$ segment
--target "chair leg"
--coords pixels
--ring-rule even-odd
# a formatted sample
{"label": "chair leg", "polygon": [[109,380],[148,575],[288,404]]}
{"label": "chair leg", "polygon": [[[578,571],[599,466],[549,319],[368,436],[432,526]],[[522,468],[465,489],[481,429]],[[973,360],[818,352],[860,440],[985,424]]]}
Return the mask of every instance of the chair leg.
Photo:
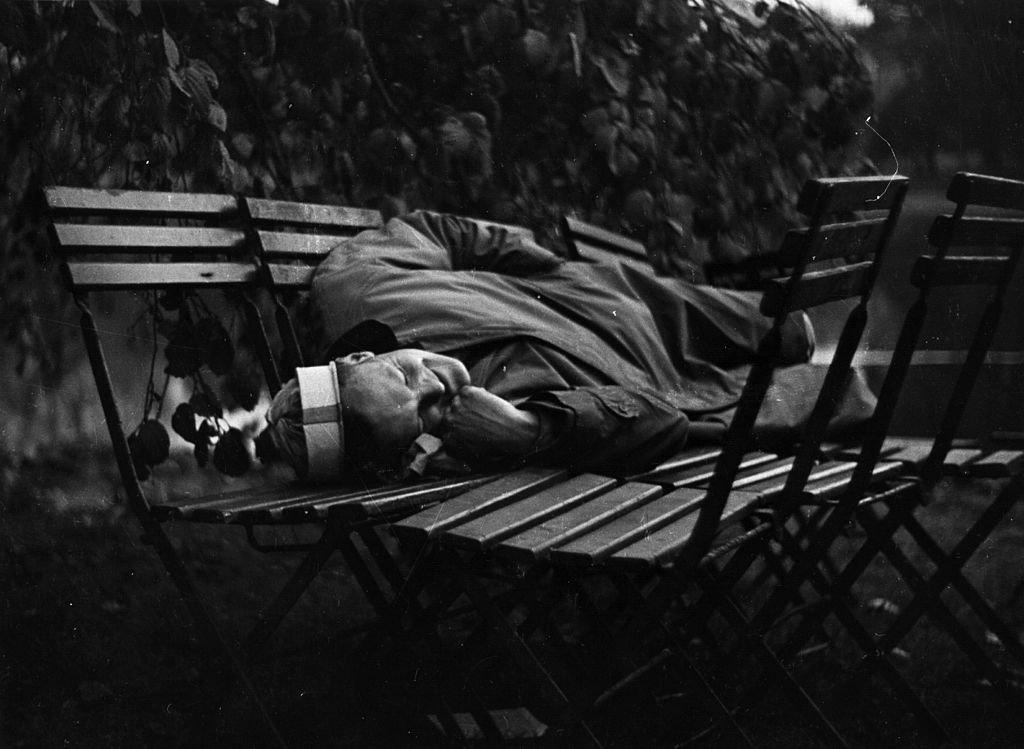
{"label": "chair leg", "polygon": [[[153,545],[157,553],[179,590],[199,631],[200,639],[206,646],[208,650],[221,658],[226,668],[224,679],[230,682],[237,680],[251,699],[267,732],[269,743],[283,748],[286,744],[250,676],[243,658],[227,641],[216,626],[202,602],[196,585],[161,526],[154,521],[143,521],[147,542]],[[216,707],[216,700],[210,702]]]}
{"label": "chair leg", "polygon": [[[940,598],[935,598],[931,606],[925,611],[946,629],[956,643],[983,673],[995,683],[1002,683],[1002,678],[996,666],[959,623],[956,618]],[[881,539],[881,549],[892,562],[897,570],[912,589],[920,595],[927,589],[927,583],[918,571],[895,545],[890,538]],[[877,654],[888,653],[898,644],[898,640],[888,637],[891,630],[879,640]],[[868,528],[876,521],[865,519],[865,523]]]}
{"label": "chair leg", "polygon": [[[848,575],[850,568],[849,564],[835,581],[828,581],[815,566],[808,569],[805,576],[797,580],[790,580],[782,594],[789,595],[791,586],[809,581],[821,597],[830,602],[829,608],[861,649],[871,657],[878,651],[875,640],[867,631],[846,604],[843,593],[846,589],[844,575]],[[878,670],[901,700],[906,704],[935,738],[939,740],[948,740],[945,730],[931,712],[916,695],[903,677],[886,657],[877,659]],[[783,659],[791,659],[796,651],[816,625],[805,618],[796,634],[803,639],[798,645],[792,637],[779,652]],[[763,609],[754,618],[755,623],[763,614]],[[793,549],[794,553],[802,553],[804,549]],[[876,555],[870,554],[868,561]],[[859,577],[859,572],[851,578]]]}
{"label": "chair leg", "polygon": [[567,695],[541,660],[512,624],[502,615],[480,583],[469,574],[457,568],[454,573],[460,577],[460,586],[466,593],[478,611],[509,646],[513,655],[524,671],[532,677],[538,686],[566,717],[568,725],[576,726],[589,743],[596,747],[603,746],[581,713],[581,706]]}
{"label": "chair leg", "polygon": [[243,641],[242,650],[250,658],[263,646],[285,617],[318,574],[336,549],[340,540],[347,531],[340,523],[329,521],[320,538],[308,553],[274,600],[258,614],[256,622]]}
{"label": "chair leg", "polygon": [[739,632],[747,648],[757,656],[794,702],[810,719],[813,727],[827,744],[833,746],[848,746],[845,740],[816,704],[780,662],[772,650],[764,641],[760,633],[753,629],[751,622],[723,591],[714,576],[702,569],[697,576],[702,588],[714,598],[718,609]]}
{"label": "chair leg", "polygon": [[[955,590],[974,611],[985,626],[998,637],[1003,646],[1015,656],[1020,664],[1024,667],[1024,649],[1017,634],[1011,630],[999,616],[993,608],[959,570],[953,570],[952,584]],[[938,565],[946,556],[945,552],[912,515],[903,525],[919,546]]]}
{"label": "chair leg", "polygon": [[976,521],[931,577],[922,591],[918,593],[897,619],[879,644],[883,647],[894,646],[913,626],[917,620],[949,584],[1014,503],[1021,497],[1024,489],[1024,475],[1020,475],[1010,481]]}

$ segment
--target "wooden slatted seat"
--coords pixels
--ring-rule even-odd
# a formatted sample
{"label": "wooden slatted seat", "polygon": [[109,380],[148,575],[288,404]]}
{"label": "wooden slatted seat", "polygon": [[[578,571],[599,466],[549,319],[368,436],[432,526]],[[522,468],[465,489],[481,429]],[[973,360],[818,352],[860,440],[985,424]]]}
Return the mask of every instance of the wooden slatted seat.
{"label": "wooden slatted seat", "polygon": [[[801,207],[809,217],[809,228],[792,233],[782,248],[781,262],[794,270],[790,276],[770,283],[761,308],[780,325],[789,312],[850,297],[858,299],[845,328],[816,407],[795,454],[786,456],[750,451],[752,428],[776,365],[778,337],[768,334],[721,448],[706,448],[683,454],[649,472],[606,483],[587,473],[537,491],[530,490],[496,506],[470,491],[455,500],[460,509],[438,525],[432,509],[399,521],[393,526],[398,537],[426,544],[420,553],[435,555],[454,580],[461,581],[484,620],[509,633],[501,618],[519,609],[485,597],[472,581],[475,567],[487,560],[512,562],[534,581],[548,580],[556,592],[539,595],[547,601],[560,590],[576,600],[585,593],[575,582],[580,575],[608,574],[614,580],[657,574],[660,605],[671,605],[681,579],[700,569],[694,580],[703,581],[713,568],[703,564],[717,549],[763,548],[765,531],[785,522],[808,502],[827,507],[852,484],[866,476],[869,484],[899,475],[903,465],[895,461],[822,460],[820,453],[828,423],[866,322],[866,307],[881,258],[906,191],[906,179],[849,179],[811,181],[802,195]],[[589,736],[590,730],[573,689],[552,684],[554,673],[565,673],[566,663],[549,669],[525,640],[533,628],[520,628],[509,643],[526,667],[532,664],[539,683],[548,683]],[[564,228],[579,257],[600,262],[609,257],[634,265],[644,260],[635,248],[609,256],[615,241],[606,232],[582,234],[586,228],[568,218]],[[861,209],[875,209],[872,218],[846,222],[832,217]],[[763,644],[759,652],[782,678],[790,678]],[[652,635],[649,631],[641,639],[620,641],[615,650],[626,653]],[[598,619],[621,609],[619,604],[606,610],[592,602],[587,609]],[[816,722],[822,735],[835,739],[835,730],[826,720]],[[748,561],[734,565],[736,579],[760,551],[746,552]],[[638,593],[642,612],[655,603],[646,594]],[[543,619],[545,609],[535,607],[529,621]],[[614,635],[612,622],[596,626],[599,631]],[[803,694],[801,704],[821,716]],[[778,512],[774,523],[765,520]]]}

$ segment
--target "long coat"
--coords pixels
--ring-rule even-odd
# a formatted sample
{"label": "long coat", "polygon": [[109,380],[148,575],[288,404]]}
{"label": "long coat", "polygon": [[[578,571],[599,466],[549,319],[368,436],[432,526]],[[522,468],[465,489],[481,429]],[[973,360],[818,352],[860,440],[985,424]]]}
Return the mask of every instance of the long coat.
{"label": "long coat", "polygon": [[[757,345],[771,324],[758,310],[759,295],[690,284],[678,279],[660,278],[624,265],[565,261],[521,234],[449,214],[416,212],[341,242],[318,268],[312,285],[328,344],[364,320],[378,320],[391,328],[398,339],[462,359],[475,383],[523,407],[544,411],[559,428],[535,458],[587,467],[643,468],[670,455],[684,445],[691,419],[726,422],[739,396]],[[779,369],[757,427],[764,436],[794,432],[808,415],[820,380],[820,371],[805,364],[810,349],[805,330],[796,320],[783,326],[783,348],[793,365]],[[838,419],[845,427],[869,414],[873,396],[856,377]]]}

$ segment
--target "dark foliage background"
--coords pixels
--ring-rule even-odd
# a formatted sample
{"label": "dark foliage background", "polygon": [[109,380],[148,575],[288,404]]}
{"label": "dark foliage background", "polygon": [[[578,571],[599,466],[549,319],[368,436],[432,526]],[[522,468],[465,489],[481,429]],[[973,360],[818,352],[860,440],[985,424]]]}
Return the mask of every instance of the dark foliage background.
{"label": "dark foliage background", "polygon": [[428,0],[282,0],[279,8],[262,2],[60,2],[32,4],[0,0],[0,287],[0,327],[21,358],[55,374],[66,370],[64,335],[39,326],[66,305],[42,231],[37,189],[46,184],[165,190],[217,191],[386,208],[429,207],[529,225],[550,240],[557,216],[566,210],[646,241],[664,268],[698,278],[705,259],[733,259],[771,246],[792,217],[795,190],[807,176],[868,169],[851,144],[871,101],[870,83],[852,42],[799,5],[651,0],[472,0],[457,3]]}

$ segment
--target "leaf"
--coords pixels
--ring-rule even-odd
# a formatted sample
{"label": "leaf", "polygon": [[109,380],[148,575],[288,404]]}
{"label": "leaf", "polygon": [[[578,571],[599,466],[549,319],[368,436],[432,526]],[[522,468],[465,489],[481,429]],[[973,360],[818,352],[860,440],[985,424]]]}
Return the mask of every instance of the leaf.
{"label": "leaf", "polygon": [[98,6],[96,2],[90,0],[89,4],[100,27],[114,34],[120,34],[120,30],[106,12]]}
{"label": "leaf", "polygon": [[222,375],[230,371],[234,358],[234,347],[230,336],[218,318],[208,317],[200,320],[194,324],[194,335],[197,345],[201,347],[203,360],[215,374]]}
{"label": "leaf", "polygon": [[168,33],[166,29],[162,29],[162,36],[165,58],[170,69],[174,70],[178,68],[180,64],[180,54],[177,45]]}
{"label": "leaf", "polygon": [[196,414],[192,407],[189,403],[180,403],[172,416],[171,423],[172,429],[183,439],[191,443],[197,442]]}
{"label": "leaf", "polygon": [[164,426],[158,421],[154,419],[148,419],[141,424],[136,432],[137,442],[141,457],[147,465],[154,466],[166,461],[169,456],[170,439]]}
{"label": "leaf", "polygon": [[172,68],[168,68],[168,77],[171,82],[180,92],[188,97],[189,93],[185,86],[184,81],[178,71]]}
{"label": "leaf", "polygon": [[146,145],[140,141],[134,140],[125,144],[122,153],[129,162],[140,162],[145,161],[148,157]]}
{"label": "leaf", "polygon": [[207,121],[213,126],[222,132],[225,132],[227,127],[227,113],[221,105],[213,101],[210,106],[207,116]]}
{"label": "leaf", "polygon": [[227,376],[224,385],[230,398],[236,406],[248,411],[252,411],[258,403],[262,389],[262,379],[258,371],[251,367],[235,366]]}
{"label": "leaf", "polygon": [[255,29],[258,27],[258,18],[256,8],[248,7],[242,7],[236,13],[236,17],[240,25],[246,28]]}
{"label": "leaf", "polygon": [[247,160],[251,157],[255,144],[255,140],[251,134],[245,133],[236,133],[231,139],[231,144],[240,159]]}
{"label": "leaf", "polygon": [[242,432],[236,428],[232,428],[220,437],[214,449],[213,462],[218,471],[230,476],[240,476],[247,472],[251,464],[251,457],[245,442]]}
{"label": "leaf", "polygon": [[614,94],[621,97],[625,96],[629,91],[628,64],[619,58],[604,58],[595,56],[593,60],[595,66],[601,74],[604,81]]}
{"label": "leaf", "polygon": [[[223,411],[219,403],[214,400],[212,396],[201,392],[195,392],[188,403],[198,417],[209,418],[218,418],[222,417]],[[201,438],[207,438],[212,435],[211,428],[208,422],[204,421],[198,428],[198,436]]]}
{"label": "leaf", "polygon": [[653,194],[647,189],[638,189],[631,192],[627,197],[624,203],[623,212],[625,217],[633,226],[640,227],[647,226],[653,220],[655,212],[655,202]]}
{"label": "leaf", "polygon": [[205,60],[199,59],[192,59],[189,64],[189,68],[194,70],[203,77],[210,89],[217,89],[219,85],[218,77],[214,70]]}
{"label": "leaf", "polygon": [[206,117],[212,103],[212,96],[208,79],[203,72],[193,65],[190,65],[183,70],[182,82],[185,92],[192,100],[201,116]]}
{"label": "leaf", "polygon": [[197,340],[192,326],[186,322],[179,322],[169,337],[165,350],[165,355],[167,362],[164,372],[172,376],[185,377],[199,369],[203,362],[203,350]]}

